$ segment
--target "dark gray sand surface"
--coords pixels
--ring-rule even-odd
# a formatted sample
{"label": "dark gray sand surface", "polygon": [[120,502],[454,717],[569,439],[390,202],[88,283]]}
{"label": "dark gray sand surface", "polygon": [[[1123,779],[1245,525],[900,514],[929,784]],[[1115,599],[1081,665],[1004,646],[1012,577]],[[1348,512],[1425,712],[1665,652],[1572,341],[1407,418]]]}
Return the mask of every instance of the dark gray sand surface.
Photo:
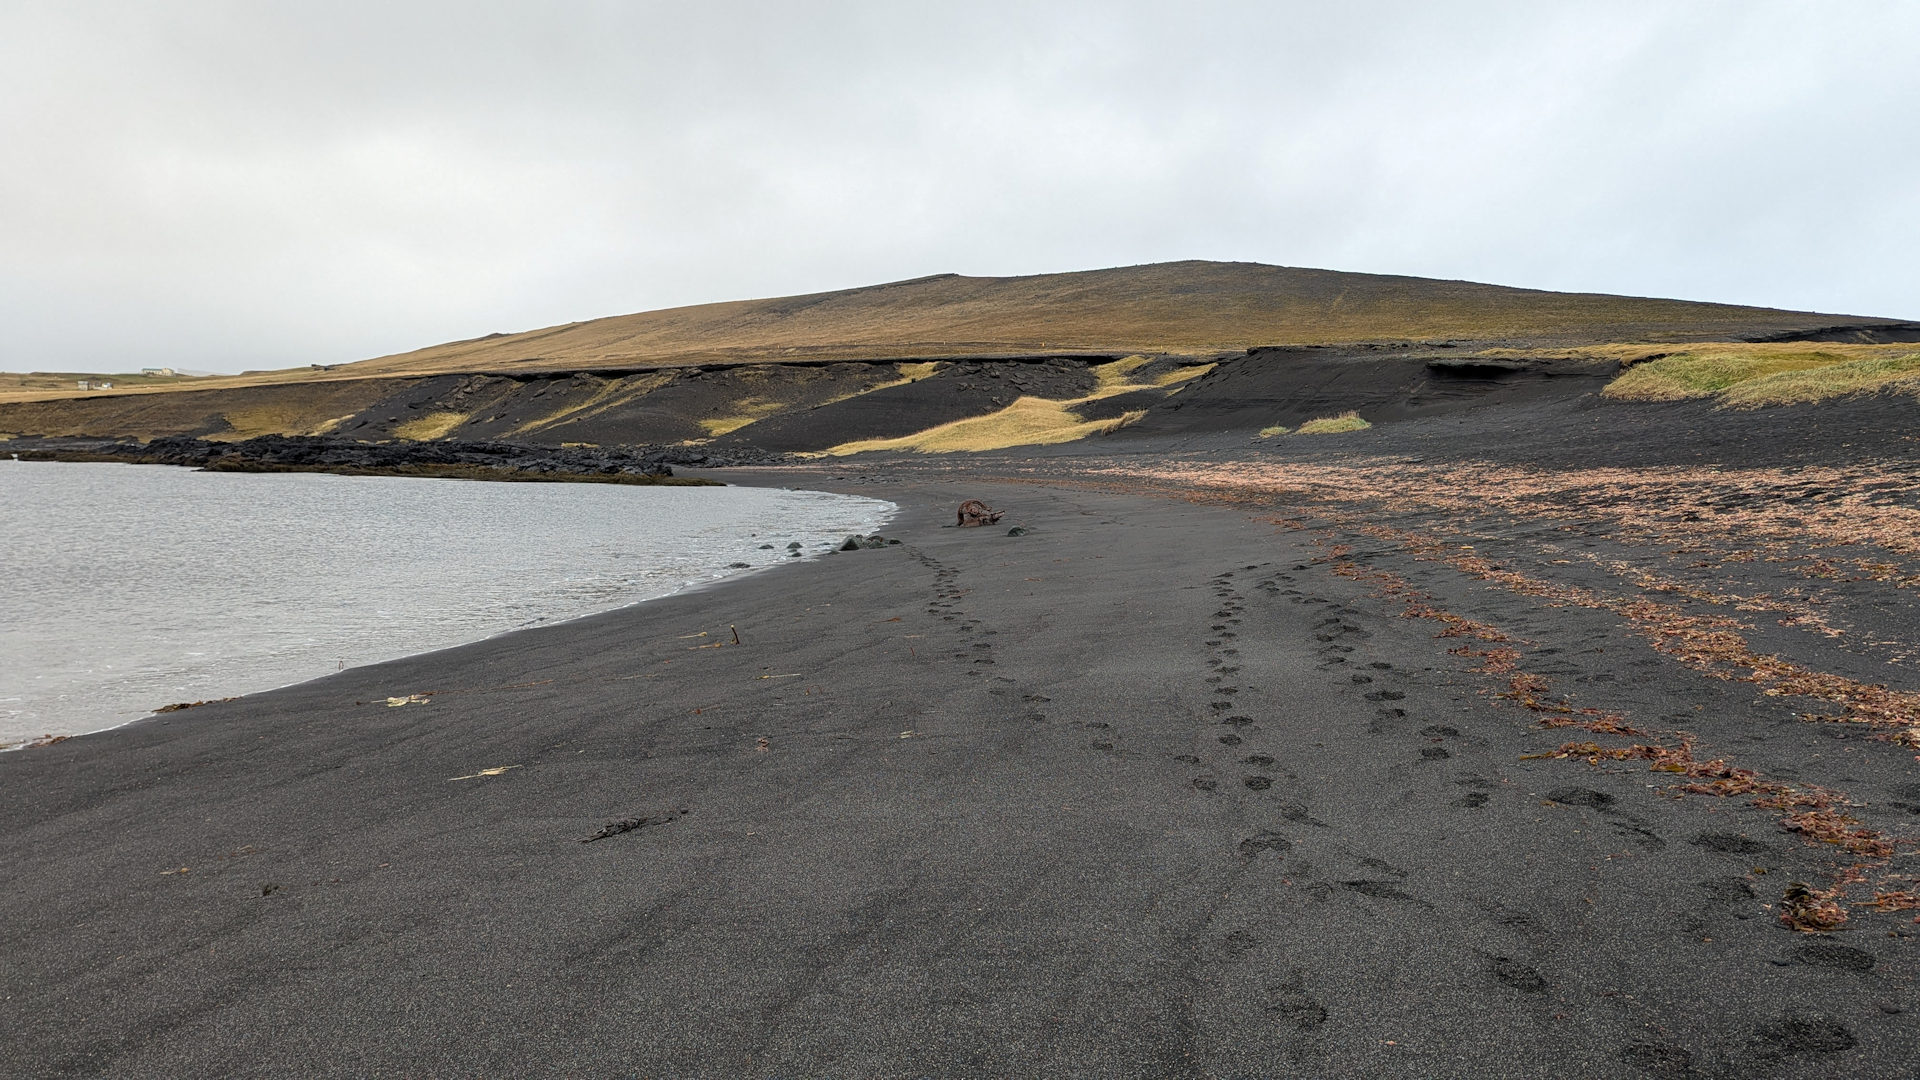
{"label": "dark gray sand surface", "polygon": [[[1462,569],[1406,538],[1440,520],[1417,506],[1366,519],[1293,495],[1208,494],[1110,477],[1055,483],[1085,463],[1000,483],[925,468],[728,477],[854,491],[900,502],[899,546],[847,553],[613,613],[379,666],[0,758],[0,1071],[8,1075],[1449,1077],[1914,1076],[1920,1043],[1912,912],[1853,909],[1833,933],[1797,933],[1779,919],[1791,884],[1825,891],[1856,865],[1855,902],[1906,873],[1920,802],[1912,753],[1870,726],[1805,722],[1806,701],[1707,673],[1628,616],[1516,588],[1505,568],[1719,609],[1647,583],[1651,552],[1593,513],[1574,535],[1513,512],[1447,510],[1496,566]],[[1843,789],[1860,828],[1901,840],[1890,861],[1781,827],[1783,811],[1675,786],[1738,777],[1737,767],[1797,791]],[[1912,665],[1875,652],[1874,633],[1836,639],[1787,626],[1771,611],[1747,618],[1755,647],[1915,690]],[[1648,758],[1549,756],[1567,743],[1672,746],[1682,728],[1726,770],[1650,771]],[[974,496],[1011,509],[999,529],[948,528],[955,504]],[[1845,593],[1820,610],[1911,622]]]}

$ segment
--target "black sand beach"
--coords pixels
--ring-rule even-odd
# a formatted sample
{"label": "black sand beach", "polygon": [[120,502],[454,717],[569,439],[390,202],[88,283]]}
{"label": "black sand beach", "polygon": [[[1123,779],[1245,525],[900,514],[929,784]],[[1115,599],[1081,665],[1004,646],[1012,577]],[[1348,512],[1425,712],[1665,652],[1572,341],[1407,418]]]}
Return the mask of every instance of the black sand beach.
{"label": "black sand beach", "polygon": [[[1911,457],[1852,472],[1773,440],[1777,460],[1710,472],[1645,471],[1665,494],[1581,469],[1464,461],[1441,426],[1408,425],[1391,439],[1329,436],[1310,451],[1193,442],[1136,454],[834,465],[720,478],[855,492],[901,503],[897,546],[842,554],[659,601],[1,756],[0,1031],[7,1075],[710,1076],[1906,1076],[1920,1050],[1910,889],[1920,790],[1898,718],[1915,690],[1913,571],[1847,572],[1866,537],[1822,530],[1822,508],[1897,528],[1916,490]],[[1010,510],[999,528],[952,529],[953,506],[974,496]],[[1711,448],[1765,440],[1738,417],[1694,437]],[[1803,542],[1770,548],[1768,509],[1793,508]],[[1650,429],[1629,458],[1691,454]]]}

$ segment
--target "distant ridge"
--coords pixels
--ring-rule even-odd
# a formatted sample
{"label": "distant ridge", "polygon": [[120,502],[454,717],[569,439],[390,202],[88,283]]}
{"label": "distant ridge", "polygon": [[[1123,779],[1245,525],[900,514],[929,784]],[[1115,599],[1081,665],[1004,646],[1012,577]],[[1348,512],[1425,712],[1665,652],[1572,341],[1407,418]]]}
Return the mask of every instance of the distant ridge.
{"label": "distant ridge", "polygon": [[1687,301],[1534,290],[1465,282],[1228,262],[1186,261],[1079,272],[996,278],[943,274],[832,292],[671,308],[455,342],[342,366],[334,374],[343,377],[488,371],[571,370],[658,365],[817,359],[934,358],[1049,353],[1165,353],[1201,355],[1267,345],[1447,341],[1549,346],[1614,341],[1736,340],[1890,324],[1889,320]]}

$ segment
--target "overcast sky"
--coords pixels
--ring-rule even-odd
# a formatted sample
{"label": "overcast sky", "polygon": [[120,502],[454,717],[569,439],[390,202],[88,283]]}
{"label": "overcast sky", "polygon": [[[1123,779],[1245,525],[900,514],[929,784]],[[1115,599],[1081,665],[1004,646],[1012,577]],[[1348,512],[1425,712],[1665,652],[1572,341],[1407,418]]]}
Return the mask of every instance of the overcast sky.
{"label": "overcast sky", "polygon": [[5,0],[0,28],[0,370],[121,370],[161,364],[220,371],[352,360],[452,339],[671,305],[832,289],[943,272],[1004,276],[1190,258],[1240,260],[1920,318],[1920,2],[1300,3],[594,3]]}

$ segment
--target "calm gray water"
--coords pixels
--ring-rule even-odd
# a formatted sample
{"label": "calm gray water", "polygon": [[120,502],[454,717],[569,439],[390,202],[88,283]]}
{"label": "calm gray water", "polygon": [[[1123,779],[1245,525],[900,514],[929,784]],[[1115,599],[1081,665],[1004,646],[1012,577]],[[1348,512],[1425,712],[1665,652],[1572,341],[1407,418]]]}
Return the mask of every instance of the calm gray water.
{"label": "calm gray water", "polygon": [[852,534],[876,532],[894,510],[892,503],[824,493],[746,488],[682,488],[550,483],[495,483],[311,474],[207,473],[165,466],[21,462],[0,458],[0,748],[47,734],[77,734],[126,723],[166,704],[250,693],[369,663],[614,608],[736,573],[790,561],[787,544],[799,540],[810,557]]}

